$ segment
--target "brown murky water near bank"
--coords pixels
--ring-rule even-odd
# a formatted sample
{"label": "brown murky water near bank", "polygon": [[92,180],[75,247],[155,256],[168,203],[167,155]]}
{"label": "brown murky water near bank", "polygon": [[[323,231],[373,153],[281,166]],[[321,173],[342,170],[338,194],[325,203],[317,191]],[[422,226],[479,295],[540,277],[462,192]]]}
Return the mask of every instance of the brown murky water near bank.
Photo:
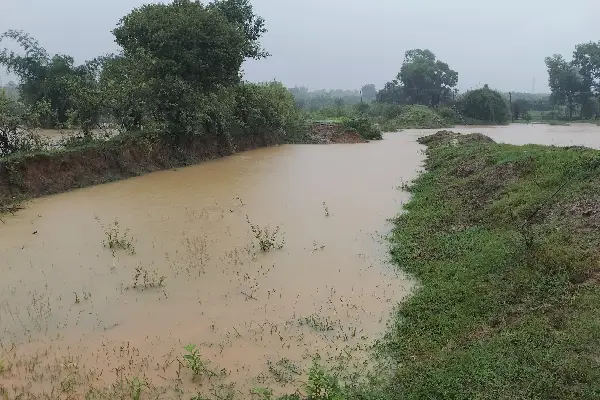
{"label": "brown murky water near bank", "polygon": [[[304,371],[317,353],[330,367],[348,371],[362,366],[368,359],[368,347],[383,334],[392,308],[408,294],[414,284],[387,262],[386,246],[381,237],[390,230],[386,219],[394,216],[408,198],[397,186],[415,177],[424,157],[415,138],[435,131],[413,130],[385,135],[385,141],[366,144],[315,146],[283,146],[253,151],[183,169],[162,172],[36,200],[0,225],[0,362],[3,370],[0,379],[11,399],[24,392],[24,398],[52,394],[51,398],[78,398],[97,389],[112,397],[130,396],[137,386],[144,388],[142,398],[188,398],[199,391],[210,398],[247,397],[253,387],[271,387],[281,391],[292,391],[305,380]],[[513,125],[506,127],[457,127],[455,131],[485,133],[500,142],[600,146],[600,127],[588,125],[554,127],[543,125]],[[194,380],[182,357],[184,345],[196,343],[208,370]],[[282,248],[262,253],[250,226],[280,228],[273,241]],[[108,249],[106,232],[130,249]]]}
{"label": "brown murky water near bank", "polygon": [[[273,387],[293,391],[316,353],[328,364],[346,366],[366,361],[364,349],[383,334],[391,309],[410,291],[411,283],[389,264],[382,237],[389,229],[386,219],[394,216],[408,197],[396,187],[415,177],[422,159],[420,148],[409,135],[389,134],[384,141],[367,144],[316,146],[282,146],[253,151],[187,168],[162,172],[36,200],[0,225],[1,282],[0,289],[1,358],[5,369],[0,382],[13,393],[81,393],[115,384],[127,387],[137,379],[169,398],[177,393],[216,392],[216,398],[231,390],[223,385],[233,383],[243,399],[253,387]],[[180,365],[185,344],[196,343],[210,371],[194,381],[189,370]],[[249,225],[281,229],[274,240],[284,248],[262,253]],[[134,255],[123,249],[111,250],[105,246],[107,230],[133,247]]]}

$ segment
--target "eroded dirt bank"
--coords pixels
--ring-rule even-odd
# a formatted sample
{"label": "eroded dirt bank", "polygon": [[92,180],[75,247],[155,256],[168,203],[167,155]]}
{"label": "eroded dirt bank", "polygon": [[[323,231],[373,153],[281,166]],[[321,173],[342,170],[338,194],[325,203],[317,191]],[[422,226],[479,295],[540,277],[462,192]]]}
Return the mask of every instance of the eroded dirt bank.
{"label": "eroded dirt bank", "polygon": [[[175,146],[159,139],[140,136],[116,136],[105,142],[99,142],[78,148],[61,151],[14,157],[6,160],[0,160],[0,205],[8,205],[19,199],[33,198],[141,175],[149,172],[190,165],[240,152],[284,143],[284,138],[274,135],[261,135],[235,136],[230,142],[212,135],[192,138]],[[301,140],[310,143],[332,144],[337,143],[366,143],[358,133],[347,131],[338,124],[316,124],[309,126],[307,136],[301,136]]]}
{"label": "eroded dirt bank", "polygon": [[267,137],[252,137],[234,140],[233,147],[214,137],[199,137],[177,146],[172,145],[156,139],[150,139],[139,136],[124,136],[114,138],[106,142],[95,143],[88,146],[56,152],[44,153],[17,157],[0,161],[0,204],[9,202],[14,198],[32,198],[67,191],[75,188],[84,187],[144,174],[149,172],[193,164],[243,151],[276,144],[280,141]]}

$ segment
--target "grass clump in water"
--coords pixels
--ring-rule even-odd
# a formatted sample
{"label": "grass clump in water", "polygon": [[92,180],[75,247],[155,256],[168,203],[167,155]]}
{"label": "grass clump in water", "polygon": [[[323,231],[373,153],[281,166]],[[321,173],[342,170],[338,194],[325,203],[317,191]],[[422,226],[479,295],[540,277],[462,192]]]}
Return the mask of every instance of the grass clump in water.
{"label": "grass clump in water", "polygon": [[126,229],[122,232],[118,219],[115,219],[107,228],[102,224],[98,217],[94,217],[98,222],[104,231],[106,238],[103,242],[104,246],[109,248],[114,252],[117,250],[123,250],[131,254],[135,254],[135,247],[133,243],[133,240],[130,236],[130,230]]}
{"label": "grass clump in water", "polygon": [[278,226],[273,230],[267,226],[263,228],[258,225],[252,224],[247,215],[246,218],[247,222],[250,226],[253,236],[258,240],[261,251],[266,252],[275,249],[282,249],[285,243],[285,239],[282,236],[280,232],[280,226]]}

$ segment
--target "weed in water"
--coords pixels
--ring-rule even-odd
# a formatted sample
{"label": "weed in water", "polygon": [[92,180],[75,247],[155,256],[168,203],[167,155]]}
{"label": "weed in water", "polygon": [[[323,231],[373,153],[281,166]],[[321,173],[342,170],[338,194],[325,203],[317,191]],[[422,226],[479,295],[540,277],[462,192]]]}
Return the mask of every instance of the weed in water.
{"label": "weed in water", "polygon": [[318,241],[313,241],[313,247],[312,251],[313,253],[317,251],[324,250],[326,246],[325,245],[325,244],[317,242]]}
{"label": "weed in water", "polygon": [[307,398],[313,400],[342,400],[343,397],[341,389],[337,379],[333,376],[326,372],[324,368],[320,365],[316,359],[315,359],[312,366],[309,371],[308,381],[305,386],[305,389],[307,394]]}
{"label": "weed in water", "polygon": [[307,326],[319,332],[326,332],[335,330],[336,325],[334,321],[328,317],[323,317],[317,314],[313,314],[309,316],[299,319],[299,326]]}
{"label": "weed in water", "polygon": [[247,215],[246,218],[247,222],[250,226],[254,236],[259,242],[259,247],[263,252],[267,252],[273,249],[282,249],[285,243],[285,239],[280,235],[280,228],[278,225],[273,232],[268,226],[263,228],[258,225],[252,224]]}
{"label": "weed in water", "polygon": [[207,370],[200,354],[200,353],[195,344],[189,344],[183,348],[188,352],[182,356],[185,362],[187,367],[193,372],[194,378],[198,376],[202,376]]}
{"label": "weed in water", "polygon": [[150,271],[146,269],[141,265],[138,265],[135,269],[132,286],[129,288],[136,289],[148,289],[164,287],[165,276],[159,275],[158,270]]}
{"label": "weed in water", "polygon": [[273,399],[273,390],[269,388],[253,388],[251,392],[251,394],[258,398],[262,400],[269,400]]}
{"label": "weed in water", "polygon": [[140,400],[142,395],[143,389],[145,385],[145,382],[141,380],[137,377],[134,377],[129,383],[129,390],[130,398],[133,400]]}
{"label": "weed in water", "polygon": [[286,358],[283,358],[274,364],[269,360],[267,363],[269,371],[273,376],[278,383],[282,384],[286,384],[294,382],[295,377],[301,374],[300,370],[293,362]]}
{"label": "weed in water", "polygon": [[104,246],[110,248],[113,252],[120,249],[125,251],[131,254],[135,254],[135,248],[133,244],[133,239],[129,236],[130,232],[128,228],[121,232],[121,230],[118,219],[115,219],[107,228],[103,225],[97,216],[95,218],[98,222],[104,231],[106,238],[103,242]]}

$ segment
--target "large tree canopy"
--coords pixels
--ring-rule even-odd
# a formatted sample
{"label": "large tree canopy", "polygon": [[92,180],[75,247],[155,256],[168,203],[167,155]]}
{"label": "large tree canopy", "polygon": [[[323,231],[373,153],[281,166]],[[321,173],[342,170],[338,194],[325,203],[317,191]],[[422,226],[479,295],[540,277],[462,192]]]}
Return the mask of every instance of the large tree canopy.
{"label": "large tree canopy", "polygon": [[572,118],[576,101],[582,91],[585,91],[584,79],[575,66],[568,62],[560,55],[555,55],[544,60],[546,64],[549,77],[549,86],[552,92],[551,99],[557,104],[561,105],[566,104],[569,111],[569,117]]}
{"label": "large tree canopy", "polygon": [[82,86],[83,81],[89,84],[94,80],[87,65],[76,66],[72,57],[66,55],[58,54],[51,57],[39,44],[36,40],[29,35],[20,31],[11,30],[0,35],[0,41],[8,39],[16,42],[21,48],[24,54],[9,50],[5,48],[0,51],[0,64],[6,67],[8,71],[17,75],[20,80],[19,90],[21,99],[24,103],[32,106],[40,102],[49,102],[51,115],[45,117],[45,126],[53,126],[66,123],[74,109],[78,104],[74,95]]}
{"label": "large tree canopy", "polygon": [[481,122],[499,124],[504,124],[510,121],[510,114],[508,105],[505,99],[500,92],[491,89],[485,84],[483,88],[474,90],[468,91],[459,98],[459,107],[463,115],[476,121]]}
{"label": "large tree canopy", "polygon": [[458,84],[458,73],[450,68],[447,63],[437,60],[435,54],[429,50],[414,49],[406,52],[404,61],[400,71],[395,80],[388,82],[378,96],[379,101],[394,103],[402,103],[421,104],[431,106],[435,106],[451,98],[453,89]]}
{"label": "large tree canopy", "polygon": [[182,134],[196,132],[217,118],[210,113],[215,100],[208,99],[211,95],[224,88],[232,87],[241,81],[240,70],[245,58],[259,58],[267,56],[258,42],[265,30],[263,19],[254,15],[249,0],[219,0],[207,5],[192,0],[177,0],[170,4],[148,4],[136,9],[122,19],[114,32],[116,42],[122,47],[122,53],[109,59],[101,80],[107,89],[118,91],[110,108],[134,126],[139,125],[145,114],[162,125],[161,129]]}
{"label": "large tree canopy", "polygon": [[188,0],[177,0],[170,4],[148,4],[134,10],[122,19],[114,32],[116,43],[122,47],[124,57],[140,58],[149,63],[143,66],[149,78],[158,78],[175,77],[195,87],[205,90],[214,90],[219,87],[232,85],[240,81],[240,69],[243,62],[247,57],[258,58],[266,55],[260,48],[258,41],[264,31],[262,19],[255,17],[247,0],[228,0],[218,1],[207,6],[199,2]]}

